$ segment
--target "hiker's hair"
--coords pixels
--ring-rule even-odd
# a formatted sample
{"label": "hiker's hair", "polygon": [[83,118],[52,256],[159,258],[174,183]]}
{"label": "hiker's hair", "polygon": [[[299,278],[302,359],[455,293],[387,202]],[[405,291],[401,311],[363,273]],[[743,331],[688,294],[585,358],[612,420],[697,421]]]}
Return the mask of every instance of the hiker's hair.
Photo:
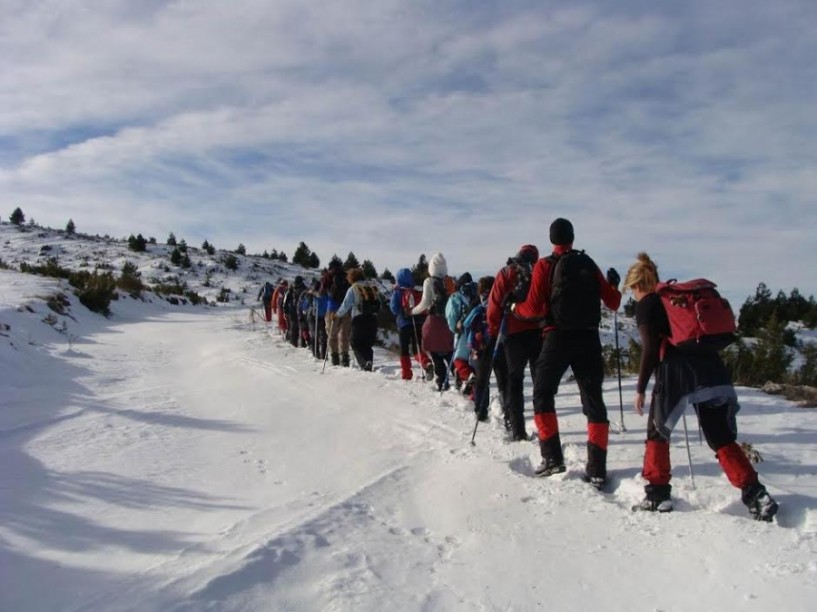
{"label": "hiker's hair", "polygon": [[489,294],[492,288],[494,281],[494,277],[490,276],[484,276],[479,279],[478,284],[478,295],[485,295]]}
{"label": "hiker's hair", "polygon": [[637,261],[630,266],[627,272],[623,285],[625,290],[635,288],[648,293],[654,291],[659,279],[657,266],[645,252],[639,252],[637,255]]}
{"label": "hiker's hair", "polygon": [[351,284],[364,279],[364,274],[361,268],[352,268],[347,271],[347,281]]}

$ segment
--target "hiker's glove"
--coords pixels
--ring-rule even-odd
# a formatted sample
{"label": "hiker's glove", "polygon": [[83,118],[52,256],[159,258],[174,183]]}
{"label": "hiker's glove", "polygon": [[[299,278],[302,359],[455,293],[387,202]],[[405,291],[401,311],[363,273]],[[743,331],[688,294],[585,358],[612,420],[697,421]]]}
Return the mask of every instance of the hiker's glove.
{"label": "hiker's glove", "polygon": [[617,289],[621,279],[619,273],[613,268],[609,268],[606,274],[606,281],[614,287]]}

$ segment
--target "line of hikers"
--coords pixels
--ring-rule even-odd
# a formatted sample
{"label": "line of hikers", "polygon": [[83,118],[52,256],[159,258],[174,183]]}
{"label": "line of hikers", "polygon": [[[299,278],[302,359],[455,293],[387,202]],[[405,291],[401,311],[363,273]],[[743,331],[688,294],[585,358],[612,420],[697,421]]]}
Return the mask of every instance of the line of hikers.
{"label": "line of hikers", "polygon": [[[455,279],[449,276],[445,256],[438,252],[428,261],[428,276],[418,291],[410,268],[400,268],[388,305],[397,322],[402,380],[413,379],[413,366],[441,392],[449,390],[452,383],[473,402],[477,420],[488,421],[490,377],[494,374],[505,428],[513,441],[527,440],[523,386],[526,369],[532,378],[534,419],[542,460],[533,473],[540,478],[566,472],[554,399],[564,374],[570,367],[579,389],[583,413],[587,419],[585,480],[600,490],[606,485],[609,421],[603,396],[604,364],[600,338],[601,304],[616,312],[621,303],[620,276],[613,267],[604,273],[584,251],[574,249],[574,228],[568,219],[558,218],[549,227],[552,252],[543,258],[535,245],[524,244],[495,275],[474,280],[468,272]],[[757,473],[737,442],[736,414],[739,406],[731,378],[716,349],[687,350],[683,342],[675,343],[667,303],[661,299],[657,267],[646,254],[640,253],[625,277],[624,290],[631,290],[636,300],[636,322],[643,347],[634,410],[642,416],[649,379],[656,375],[649,412],[642,476],[646,479],[645,497],[633,510],[671,512],[669,435],[688,404],[694,405],[703,433],[731,484],[740,489],[742,499],[756,520],[771,521],[779,507],[759,481]],[[309,346],[317,359],[325,359],[328,349],[333,365],[348,366],[350,345],[361,369],[370,371],[381,297],[375,284],[367,280],[357,267],[344,273],[341,263],[334,259],[319,281],[307,288],[301,277],[296,277],[291,288],[285,279],[276,287],[262,287],[267,321],[277,312],[279,327],[294,346]]]}

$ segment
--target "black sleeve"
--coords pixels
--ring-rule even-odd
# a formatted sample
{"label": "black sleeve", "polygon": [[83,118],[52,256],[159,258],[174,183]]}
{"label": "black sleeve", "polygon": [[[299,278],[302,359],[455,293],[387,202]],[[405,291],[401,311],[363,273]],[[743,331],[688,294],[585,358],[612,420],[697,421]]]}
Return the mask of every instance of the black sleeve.
{"label": "black sleeve", "polygon": [[637,389],[637,393],[644,393],[648,383],[660,359],[660,352],[662,336],[666,334],[667,324],[665,311],[658,295],[653,293],[646,296],[636,304],[635,313],[642,348]]}

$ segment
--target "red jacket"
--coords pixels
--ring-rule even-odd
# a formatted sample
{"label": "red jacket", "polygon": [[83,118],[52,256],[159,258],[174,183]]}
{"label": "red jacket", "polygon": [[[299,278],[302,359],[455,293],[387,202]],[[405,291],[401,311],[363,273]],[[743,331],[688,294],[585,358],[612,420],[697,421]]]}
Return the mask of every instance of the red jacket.
{"label": "red jacket", "polygon": [[[532,273],[531,286],[525,302],[517,304],[514,310],[514,314],[523,319],[538,318],[544,318],[548,315],[551,291],[550,282],[552,263],[546,258],[542,258],[535,265]],[[601,300],[611,311],[619,308],[622,296],[618,289],[609,283],[601,271],[597,266],[597,272],[600,288]],[[553,255],[561,255],[572,249],[572,245],[556,245],[553,250]],[[551,326],[547,326],[544,331],[554,328]]]}
{"label": "red jacket", "polygon": [[[487,321],[489,335],[493,338],[497,338],[506,306],[506,297],[516,286],[518,273],[513,266],[508,265],[501,269],[496,276],[489,296],[487,310]],[[507,323],[506,334],[511,335],[521,332],[542,327],[537,320],[530,321],[522,320],[509,313]]]}

